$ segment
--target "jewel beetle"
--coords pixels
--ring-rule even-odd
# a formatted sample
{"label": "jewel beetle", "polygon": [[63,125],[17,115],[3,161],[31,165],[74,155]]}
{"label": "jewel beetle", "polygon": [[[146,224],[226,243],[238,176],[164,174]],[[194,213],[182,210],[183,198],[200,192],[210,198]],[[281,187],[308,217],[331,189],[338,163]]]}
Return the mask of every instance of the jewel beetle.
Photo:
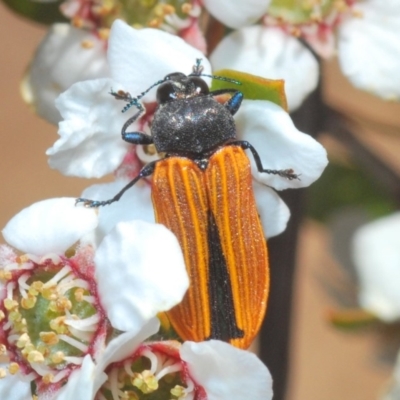
{"label": "jewel beetle", "polygon": [[[201,60],[197,60],[192,72],[188,75],[179,72],[171,73],[152,85],[136,98],[125,92],[111,92],[114,97],[128,102],[123,111],[135,105],[139,111],[122,126],[122,138],[129,143],[145,145],[154,144],[157,151],[165,156],[144,166],[136,177],[113,198],[105,201],[78,198],[76,202],[91,207],[105,206],[119,200],[125,191],[141,179],[152,175],[152,198],[156,221],[165,225],[175,234],[181,245],[190,281],[190,286],[182,302],[166,313],[174,329],[183,340],[201,341],[209,339],[224,340],[239,348],[248,348],[260,328],[266,309],[269,290],[269,271],[267,246],[257,211],[253,190],[250,162],[244,150],[249,150],[254,158],[258,171],[281,176],[288,179],[298,179],[292,169],[282,170],[265,169],[256,150],[249,142],[236,139],[236,129],[233,116],[241,105],[243,95],[239,90],[225,89],[211,91],[202,76],[208,76],[241,84],[227,78],[202,74]],[[145,110],[138,100],[157,85],[157,105],[151,127],[151,135],[140,132],[127,132],[128,128]],[[222,103],[217,100],[219,95],[229,95],[229,99]]]}

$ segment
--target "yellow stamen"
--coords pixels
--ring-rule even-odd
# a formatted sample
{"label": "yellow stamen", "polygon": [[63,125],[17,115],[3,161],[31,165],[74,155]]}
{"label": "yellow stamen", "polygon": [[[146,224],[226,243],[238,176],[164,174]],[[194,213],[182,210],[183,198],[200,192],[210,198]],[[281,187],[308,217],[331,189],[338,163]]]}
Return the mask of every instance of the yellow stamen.
{"label": "yellow stamen", "polygon": [[20,369],[20,367],[16,362],[12,362],[11,364],[10,362],[8,369],[11,375],[15,375]]}
{"label": "yellow stamen", "polygon": [[56,333],[52,332],[40,332],[39,336],[44,343],[51,346],[57,344],[59,341],[59,339]]}
{"label": "yellow stamen", "polygon": [[27,358],[30,363],[42,363],[44,362],[44,358],[43,354],[36,350],[30,351]]}
{"label": "yellow stamen", "polygon": [[158,381],[154,375],[148,370],[145,370],[141,373],[135,373],[133,374],[132,385],[136,387],[140,390],[145,394],[151,393],[158,389]]}

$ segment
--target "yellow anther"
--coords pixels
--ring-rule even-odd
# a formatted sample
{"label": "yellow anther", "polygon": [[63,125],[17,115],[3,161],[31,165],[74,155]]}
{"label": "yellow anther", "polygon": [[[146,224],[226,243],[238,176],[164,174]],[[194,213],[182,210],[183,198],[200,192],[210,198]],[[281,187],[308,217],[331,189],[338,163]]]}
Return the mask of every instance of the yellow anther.
{"label": "yellow anther", "polygon": [[19,348],[24,348],[29,344],[31,343],[31,340],[28,334],[27,333],[23,333],[18,339],[16,343],[16,346]]}
{"label": "yellow anther", "polygon": [[193,7],[192,4],[188,3],[183,3],[181,7],[182,12],[186,14],[188,14],[192,11]]}
{"label": "yellow anther", "polygon": [[10,271],[2,270],[0,270],[0,279],[3,280],[10,280],[12,279],[12,275]]}
{"label": "yellow anther", "polygon": [[5,345],[4,344],[0,344],[0,356],[3,356],[7,354],[7,349]]}
{"label": "yellow anther", "polygon": [[77,28],[82,28],[84,26],[84,22],[82,18],[78,17],[74,17],[71,21],[72,26],[76,27]]}
{"label": "yellow anther", "polygon": [[3,302],[5,308],[9,311],[13,310],[14,309],[18,308],[18,302],[12,299],[6,298]]}
{"label": "yellow anther", "polygon": [[66,317],[64,316],[60,316],[50,321],[49,326],[50,324],[50,328],[59,334],[67,333],[68,332],[68,328],[65,323]]}
{"label": "yellow anther", "polygon": [[124,391],[120,397],[121,400],[139,400],[139,397],[135,392],[131,391]]}
{"label": "yellow anther", "polygon": [[13,322],[18,322],[22,320],[22,315],[18,312],[20,311],[11,311],[8,316],[8,319]]}
{"label": "yellow anther", "polygon": [[28,295],[26,298],[22,298],[21,301],[21,307],[25,309],[31,309],[35,306],[37,299],[37,298],[35,295],[29,294]]}
{"label": "yellow anther", "polygon": [[8,368],[9,372],[11,375],[15,375],[20,369],[20,367],[18,363],[14,362],[13,362],[9,364]]}
{"label": "yellow anther", "polygon": [[44,362],[44,358],[43,354],[36,350],[31,350],[33,351],[29,352],[27,359],[30,363],[42,363]]}
{"label": "yellow anther", "polygon": [[344,0],[335,0],[333,4],[334,8],[339,12],[343,12],[348,10],[349,6],[347,4]]}
{"label": "yellow anther", "polygon": [[26,254],[19,256],[16,258],[16,262],[19,264],[23,264],[31,260],[30,259]]}
{"label": "yellow anther", "polygon": [[83,288],[77,288],[74,292],[74,297],[77,302],[79,302],[83,301],[84,295],[85,292]]}
{"label": "yellow anther", "polygon": [[58,364],[63,362],[65,358],[65,356],[63,352],[62,351],[58,351],[51,355],[51,360],[54,364]]}
{"label": "yellow anther", "polygon": [[70,300],[68,298],[64,297],[60,297],[56,302],[56,305],[59,311],[71,310],[72,306],[72,304]]}
{"label": "yellow anther", "polygon": [[360,10],[354,10],[356,9],[352,10],[352,16],[356,18],[362,18],[364,17],[364,13]]}
{"label": "yellow anther", "polygon": [[14,330],[20,333],[26,333],[27,331],[27,323],[25,318],[23,318],[19,321],[14,322]]}
{"label": "yellow anther", "polygon": [[184,387],[180,385],[176,385],[175,387],[170,390],[171,395],[172,395],[178,398],[178,399],[183,398],[186,394],[185,389]]}
{"label": "yellow anther", "polygon": [[56,333],[54,332],[40,332],[39,336],[44,343],[51,346],[57,344],[59,341],[59,339]]}
{"label": "yellow anther", "polygon": [[49,374],[44,375],[42,379],[45,384],[49,384],[53,382],[54,378],[54,375],[51,373],[47,373]]}
{"label": "yellow anther", "polygon": [[53,300],[53,301],[57,299],[56,288],[56,286],[50,286],[52,287],[48,287],[42,288],[41,293],[44,299],[45,298],[47,300]]}
{"label": "yellow anther", "polygon": [[91,40],[90,40],[86,39],[88,40],[83,40],[81,43],[81,47],[85,49],[90,49],[94,47],[94,42]]}
{"label": "yellow anther", "polygon": [[28,293],[32,295],[37,295],[42,292],[44,283],[40,281],[36,281],[32,283],[29,288]]}
{"label": "yellow anther", "polygon": [[43,343],[39,343],[41,344],[38,344],[36,350],[40,352],[44,357],[48,357],[48,356],[50,352],[50,347]]}
{"label": "yellow anther", "polygon": [[132,381],[132,385],[136,387],[140,390],[145,394],[151,393],[158,389],[158,381],[154,375],[148,370],[145,370],[141,373],[134,373],[133,376]]}
{"label": "yellow anther", "polygon": [[5,368],[0,368],[0,379],[1,379],[7,376],[7,373]]}
{"label": "yellow anther", "polygon": [[98,33],[100,38],[103,40],[108,40],[110,33],[110,29],[108,28],[100,28],[99,30],[98,28]]}
{"label": "yellow anther", "polygon": [[175,7],[171,5],[167,4],[164,4],[163,7],[163,11],[164,15],[168,15],[176,13]]}
{"label": "yellow anther", "polygon": [[2,321],[5,317],[5,315],[3,311],[1,309],[0,312],[0,321]]}
{"label": "yellow anther", "polygon": [[159,18],[156,18],[152,19],[152,20],[148,22],[148,26],[152,28],[159,28],[163,22],[163,19]]}

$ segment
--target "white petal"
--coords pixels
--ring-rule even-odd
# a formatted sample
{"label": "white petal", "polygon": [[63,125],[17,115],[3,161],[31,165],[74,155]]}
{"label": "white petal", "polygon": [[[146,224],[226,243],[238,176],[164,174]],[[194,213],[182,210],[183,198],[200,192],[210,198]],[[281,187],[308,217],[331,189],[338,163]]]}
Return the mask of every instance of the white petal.
{"label": "white petal", "polygon": [[373,93],[385,99],[392,100],[400,100],[400,41],[399,37],[400,27],[400,2],[396,1],[390,2],[367,1],[356,5],[363,15],[357,18],[350,18],[340,26],[339,35],[339,58],[341,66],[343,72],[356,87]]}
{"label": "white petal", "polygon": [[182,359],[188,363],[188,368],[190,376],[200,385],[205,389],[208,400],[241,400],[245,399],[258,400],[268,400],[272,399],[272,379],[268,370],[265,366],[254,354],[244,350],[238,349],[224,342],[213,340],[198,343],[190,342],[185,342],[182,346],[180,352]]}
{"label": "white petal", "polygon": [[[32,399],[30,383],[29,381],[24,381],[23,376],[19,373],[14,375],[8,374],[4,378],[0,379],[0,399],[15,400],[30,400]],[[8,364],[0,364],[0,368],[6,368]]]}
{"label": "white petal", "polygon": [[133,329],[138,325],[142,324],[160,312],[168,310],[180,302],[189,284],[181,249],[175,236],[164,226],[140,221],[120,222],[110,234],[106,236],[96,252],[95,260],[100,298],[110,320],[114,328],[125,331]]}
{"label": "white petal", "polygon": [[71,198],[56,198],[38,202],[22,210],[10,220],[2,232],[5,239],[10,245],[25,253],[31,253],[37,255],[44,255],[48,253],[53,253],[62,254],[84,235],[92,230],[96,227],[98,222],[97,215],[95,210],[82,207],[75,207],[75,199]]}
{"label": "white petal", "polygon": [[110,89],[118,90],[121,88],[111,80],[107,78],[76,83],[56,100],[56,104],[64,120],[59,125],[59,132],[60,137],[51,148],[47,150],[50,166],[62,172],[63,174],[88,178],[93,177],[98,178],[114,171],[121,163],[129,146],[121,137],[121,128],[130,115],[122,114],[121,109],[123,104],[110,95]]}
{"label": "white petal", "polygon": [[[99,208],[99,224],[96,230],[97,239],[97,243],[100,243],[104,236],[110,232],[115,226],[119,222],[134,220],[141,220],[154,223],[155,222],[153,206],[152,206],[150,185],[142,182],[139,182],[128,190],[119,201],[108,206]],[[115,196],[130,180],[121,179],[110,183],[94,185],[89,187],[82,192],[82,197],[94,200],[106,200]]]}
{"label": "white petal", "polygon": [[[191,73],[197,59],[201,57],[205,73],[210,75],[211,67],[203,53],[189,45],[180,38],[157,29],[133,29],[121,20],[116,20],[112,26],[109,41],[108,58],[112,77],[130,91],[131,95],[135,96],[169,74],[175,72]],[[149,101],[154,101],[156,90],[152,90],[145,98]]]}
{"label": "white petal", "polygon": [[353,246],[353,256],[359,279],[359,299],[361,306],[375,314],[384,321],[391,322],[400,318],[400,292],[399,288],[400,276],[400,213],[396,213],[387,217],[375,221],[364,226],[357,231],[354,237]]}
{"label": "white petal", "polygon": [[286,228],[287,223],[290,217],[290,210],[280,197],[277,195],[275,191],[268,187],[253,180],[253,188],[259,214],[263,228],[264,233],[267,238],[270,238],[283,232]]}
{"label": "white petal", "polygon": [[95,365],[90,356],[91,355],[86,355],[81,366],[74,371],[69,377],[66,385],[57,393],[57,400],[68,400],[72,399],[87,400],[92,400],[96,392],[94,388],[95,381],[100,383],[100,385],[107,380],[107,375],[103,372],[95,373]]}
{"label": "white petal", "polygon": [[234,28],[238,28],[253,24],[265,14],[271,1],[269,0],[237,0],[233,2],[229,0],[203,0],[204,5],[209,12],[217,19],[229,27]]}
{"label": "white petal", "polygon": [[303,101],[317,86],[319,71],[318,63],[312,53],[307,49],[295,38],[286,34],[278,28],[267,28],[258,25],[241,29],[226,36],[218,45],[211,55],[210,60],[214,70],[227,68],[244,72],[270,79],[285,79],[285,90],[288,101],[289,109],[293,110],[300,106]]}
{"label": "white petal", "polygon": [[139,346],[143,342],[152,335],[158,332],[160,325],[158,318],[152,318],[143,326],[138,325],[132,330],[123,333],[109,342],[103,354],[99,360],[97,370],[100,371],[104,371],[107,366],[111,363],[121,361],[133,354]]}
{"label": "white petal", "polygon": [[310,136],[297,130],[288,114],[282,108],[271,102],[255,100],[248,100],[243,102],[241,107],[236,115],[236,122],[239,139],[249,141],[256,149],[260,156],[264,169],[274,169],[278,170],[293,169],[295,173],[300,175],[300,180],[291,180],[270,174],[258,172],[250,152],[248,153],[253,165],[252,166],[253,175],[257,181],[268,185],[278,190],[293,188],[306,187],[318,179],[328,162],[325,149],[315,140]]}
{"label": "white petal", "polygon": [[[94,35],[82,29],[78,29],[66,23],[57,23],[51,27],[39,47],[30,66],[28,74],[23,83],[22,92],[24,99],[33,106],[38,114],[49,121],[55,124],[61,119],[59,113],[54,106],[54,102],[58,95],[70,87],[73,83],[84,80],[105,77],[109,75],[105,49],[105,42],[100,40]],[[83,47],[82,43],[87,43],[92,45]]]}

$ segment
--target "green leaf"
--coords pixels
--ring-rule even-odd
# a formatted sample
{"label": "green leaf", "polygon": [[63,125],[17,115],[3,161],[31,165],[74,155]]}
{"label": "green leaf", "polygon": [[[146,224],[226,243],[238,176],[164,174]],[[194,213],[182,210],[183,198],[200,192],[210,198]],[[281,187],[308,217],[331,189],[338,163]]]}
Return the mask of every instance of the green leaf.
{"label": "green leaf", "polygon": [[3,0],[3,3],[10,9],[19,15],[31,20],[45,25],[49,25],[56,22],[67,22],[67,19],[60,13],[59,7],[63,0],[59,0],[52,2],[42,2],[31,0]]}
{"label": "green leaf", "polygon": [[275,80],[265,79],[261,77],[237,71],[227,69],[215,71],[214,75],[235,80],[235,81],[240,82],[240,85],[224,80],[213,79],[211,87],[211,90],[230,89],[236,89],[243,93],[245,99],[256,100],[265,100],[270,101],[282,107],[286,111],[288,110],[286,97],[284,89],[284,80]]}
{"label": "green leaf", "polygon": [[328,320],[337,328],[348,330],[355,330],[368,327],[375,325],[379,323],[379,319],[373,314],[365,310],[361,309],[342,309],[338,310],[331,310],[328,314]]}

